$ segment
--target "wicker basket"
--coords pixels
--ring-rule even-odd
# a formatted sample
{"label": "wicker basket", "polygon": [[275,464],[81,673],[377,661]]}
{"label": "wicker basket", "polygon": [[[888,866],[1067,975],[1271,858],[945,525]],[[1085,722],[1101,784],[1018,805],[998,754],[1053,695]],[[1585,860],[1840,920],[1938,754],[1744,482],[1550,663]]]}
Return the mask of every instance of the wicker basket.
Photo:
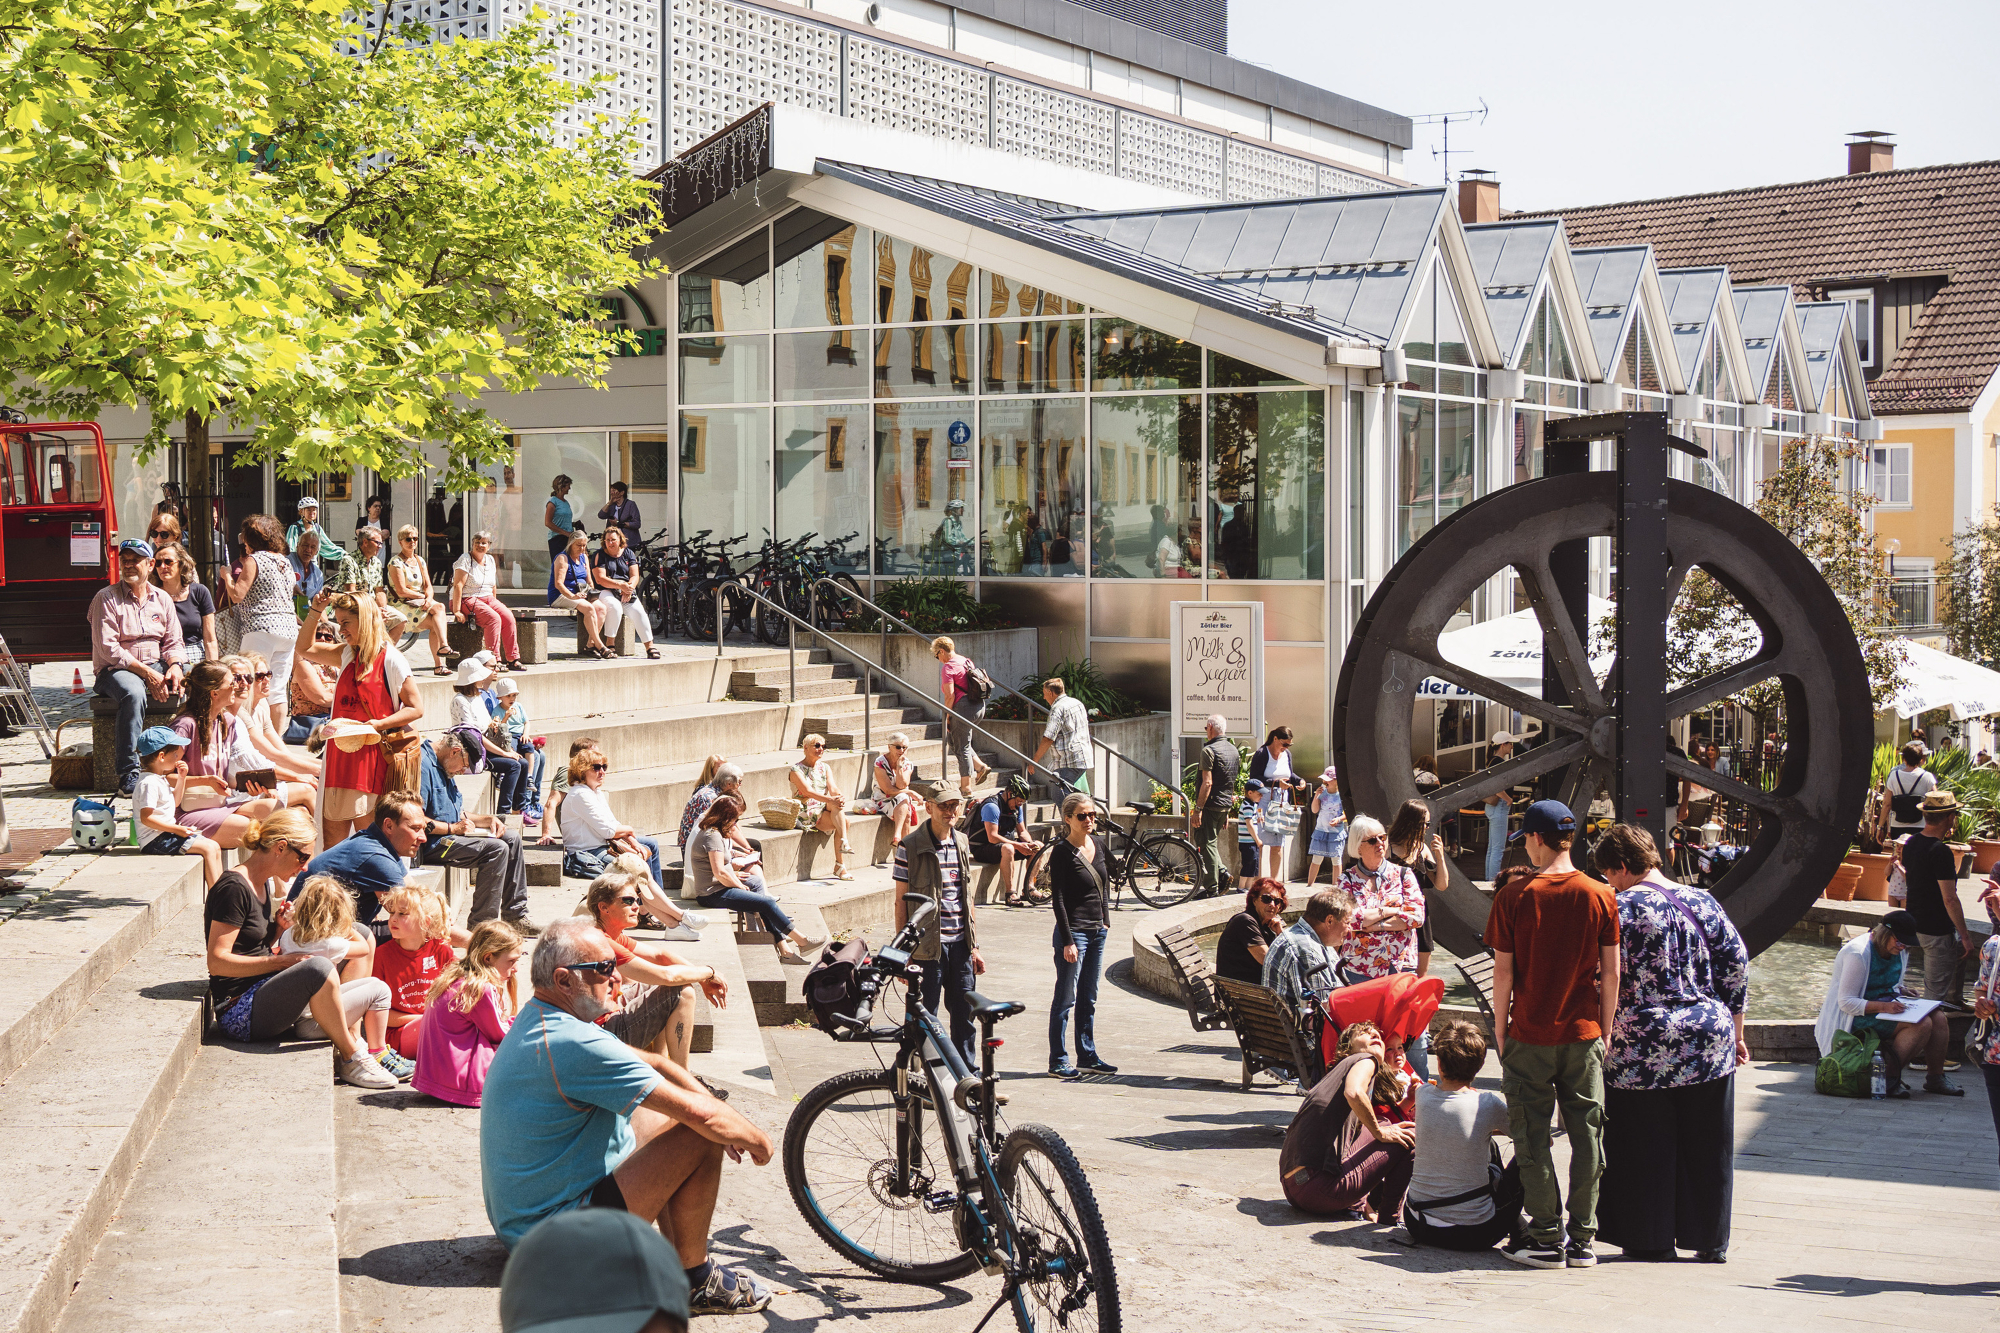
{"label": "wicker basket", "polygon": [[86,716],[67,720],[57,725],[55,738],[56,752],[51,760],[50,785],[59,790],[88,790],[94,786],[94,760],[92,744],[87,742],[62,748],[61,737],[63,729],[75,723],[89,724],[90,718]]}
{"label": "wicker basket", "polygon": [[759,814],[766,826],[776,830],[790,830],[795,828],[802,812],[799,802],[790,798],[768,798],[759,801]]}

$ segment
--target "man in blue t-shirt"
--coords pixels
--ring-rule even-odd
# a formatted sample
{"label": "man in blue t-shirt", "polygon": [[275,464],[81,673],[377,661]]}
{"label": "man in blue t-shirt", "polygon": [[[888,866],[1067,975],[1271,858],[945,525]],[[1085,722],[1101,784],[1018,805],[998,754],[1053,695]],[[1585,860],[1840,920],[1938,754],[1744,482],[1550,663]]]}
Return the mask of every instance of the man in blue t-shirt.
{"label": "man in blue t-shirt", "polygon": [[[356,899],[355,921],[373,932],[378,946],[388,939],[386,919],[378,923],[379,898],[407,881],[404,858],[414,856],[424,837],[425,817],[422,803],[409,791],[387,792],[376,805],[373,823],[317,855],[294,881],[290,896],[296,897],[310,877],[326,874],[341,882]],[[454,932],[454,944],[464,944],[464,932]]]}
{"label": "man in blue t-shirt", "polygon": [[618,1208],[666,1228],[688,1274],[694,1315],[751,1312],[765,1308],[770,1293],[748,1274],[719,1267],[708,1259],[708,1235],[725,1155],[764,1166],[774,1153],[770,1138],[666,1058],[627,1046],[596,1023],[613,1011],[608,991],[618,954],[587,917],[566,917],[548,925],[530,964],[534,993],[502,1041],[487,1074],[482,1097],[480,1145],[483,1196],[490,1222],[510,1250],[538,1221],[585,1206]]}
{"label": "man in blue t-shirt", "polygon": [[977,818],[969,832],[968,844],[973,860],[981,864],[997,865],[999,869],[999,886],[1009,905],[1020,905],[1022,898],[1016,887],[1015,872],[1017,862],[1033,858],[1037,845],[1025,834],[1020,813],[1026,802],[1029,786],[1025,778],[1017,774],[1008,779],[1007,785],[979,807]]}

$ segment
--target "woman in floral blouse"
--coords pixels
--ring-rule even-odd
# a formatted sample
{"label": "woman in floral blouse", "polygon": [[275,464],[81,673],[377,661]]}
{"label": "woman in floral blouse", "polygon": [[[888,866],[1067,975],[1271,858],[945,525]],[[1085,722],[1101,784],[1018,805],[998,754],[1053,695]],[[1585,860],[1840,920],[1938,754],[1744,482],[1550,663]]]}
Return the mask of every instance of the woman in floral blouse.
{"label": "woman in floral blouse", "polygon": [[1709,892],[1665,879],[1655,843],[1645,829],[1618,823],[1604,834],[1593,853],[1601,876],[1618,892],[1620,960],[1618,1007],[1605,1054],[1605,1166],[1598,1207],[1599,1239],[1622,1246],[1627,1258],[1671,1262],[1677,1248],[1695,1250],[1698,1262],[1726,1262],[1733,1181],[1733,1090],[1735,1069],[1749,1058],[1742,1034],[1750,955],[1730,919]]}
{"label": "woman in floral blouse", "polygon": [[1355,912],[1341,951],[1341,967],[1367,980],[1417,970],[1417,930],[1425,921],[1425,897],[1412,871],[1387,860],[1388,836],[1380,821],[1364,814],[1351,820],[1349,845],[1360,859],[1340,877],[1339,887],[1354,900]]}

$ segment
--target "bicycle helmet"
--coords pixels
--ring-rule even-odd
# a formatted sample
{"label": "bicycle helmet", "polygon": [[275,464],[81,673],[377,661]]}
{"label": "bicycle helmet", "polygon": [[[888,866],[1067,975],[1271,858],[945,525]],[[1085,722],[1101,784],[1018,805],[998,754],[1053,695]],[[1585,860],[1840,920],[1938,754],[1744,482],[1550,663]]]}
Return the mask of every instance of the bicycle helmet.
{"label": "bicycle helmet", "polygon": [[1028,799],[1032,790],[1031,785],[1025,776],[1017,773],[1008,778],[1004,789],[1006,793],[1024,800]]}

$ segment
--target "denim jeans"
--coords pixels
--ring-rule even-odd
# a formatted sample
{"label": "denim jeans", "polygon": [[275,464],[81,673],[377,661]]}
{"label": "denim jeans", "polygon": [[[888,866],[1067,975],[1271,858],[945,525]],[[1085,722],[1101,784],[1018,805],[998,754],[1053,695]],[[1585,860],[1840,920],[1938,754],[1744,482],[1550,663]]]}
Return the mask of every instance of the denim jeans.
{"label": "denim jeans", "polygon": [[1485,855],[1485,879],[1490,882],[1497,879],[1504,857],[1509,826],[1510,805],[1506,803],[1485,806],[1488,825],[1487,843]]}
{"label": "denim jeans", "polygon": [[492,774],[495,790],[495,812],[503,816],[521,809],[521,791],[526,771],[524,762],[516,757],[499,755],[488,752],[486,756],[487,765]]}
{"label": "denim jeans", "polygon": [[543,816],[542,786],[545,764],[545,753],[524,738],[518,749],[526,769],[516,807],[526,813],[532,813],[539,819]]}
{"label": "denim jeans", "polygon": [[918,960],[923,970],[920,992],[923,1005],[936,1015],[941,1000],[949,1014],[950,1040],[959,1050],[969,1070],[975,1072],[979,1069],[970,997],[977,983],[970,957],[971,941],[961,938],[940,944],[940,956],[936,959]]}
{"label": "denim jeans", "polygon": [[[1068,1065],[1064,1036],[1073,1008],[1078,1065],[1089,1066],[1099,1061],[1094,1042],[1094,1018],[1108,929],[1101,927],[1065,933],[1058,927],[1053,939],[1056,985],[1049,1018],[1049,1068],[1054,1069]],[[1065,960],[1064,947],[1074,944],[1078,960],[1073,963]]]}
{"label": "denim jeans", "polygon": [[[609,844],[597,848],[566,850],[563,857],[562,874],[567,877],[593,879],[604,872],[618,853]],[[660,850],[658,840],[640,834],[635,840],[646,852],[649,871],[656,885],[661,884]]]}
{"label": "denim jeans", "polygon": [[697,899],[702,908],[755,912],[760,915],[772,933],[782,939],[792,935],[794,924],[778,905],[776,898],[769,894],[761,877],[737,872],[747,888],[722,887]]}
{"label": "denim jeans", "polygon": [[[120,781],[138,772],[136,745],[145,725],[144,712],[149,696],[144,679],[134,671],[106,667],[95,675],[94,692],[116,703],[118,709],[115,736],[116,771]],[[151,663],[154,670],[165,670],[162,663]]]}

